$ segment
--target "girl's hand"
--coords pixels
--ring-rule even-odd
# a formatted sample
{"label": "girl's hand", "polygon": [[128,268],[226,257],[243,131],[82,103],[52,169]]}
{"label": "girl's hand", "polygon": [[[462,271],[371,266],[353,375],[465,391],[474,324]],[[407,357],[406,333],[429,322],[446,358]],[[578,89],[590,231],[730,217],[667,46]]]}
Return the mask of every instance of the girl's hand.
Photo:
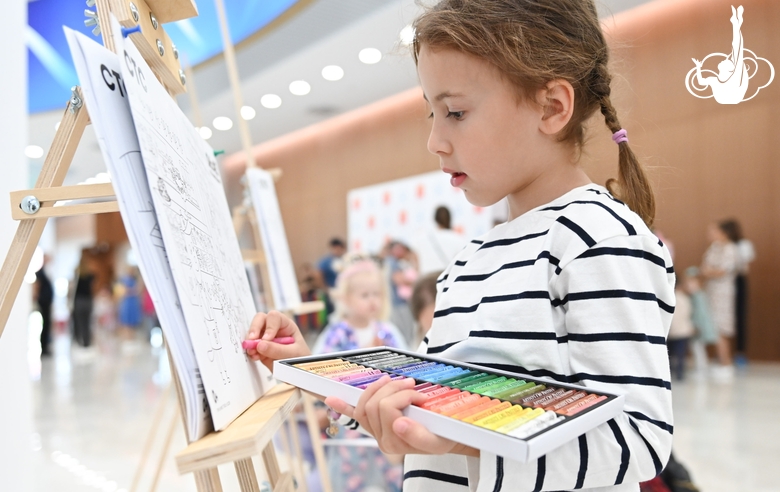
{"label": "girl's hand", "polygon": [[[255,348],[247,348],[247,353],[252,360],[259,361],[271,370],[274,360],[306,356],[312,354],[296,324],[288,317],[277,311],[271,311],[267,313],[257,313],[252,321],[246,340],[262,339]],[[294,338],[294,343],[290,344],[275,343],[271,340],[278,337],[290,337]]]}
{"label": "girl's hand", "polygon": [[424,402],[428,397],[412,389],[415,383],[413,378],[391,381],[389,377],[384,377],[367,387],[361,396],[357,406],[353,408],[338,398],[329,397],[324,402],[338,412],[357,420],[365,430],[375,437],[382,452],[392,454],[445,454],[450,453],[479,456],[478,450],[435,435],[429,431],[421,424],[403,416],[402,411],[410,405]]}

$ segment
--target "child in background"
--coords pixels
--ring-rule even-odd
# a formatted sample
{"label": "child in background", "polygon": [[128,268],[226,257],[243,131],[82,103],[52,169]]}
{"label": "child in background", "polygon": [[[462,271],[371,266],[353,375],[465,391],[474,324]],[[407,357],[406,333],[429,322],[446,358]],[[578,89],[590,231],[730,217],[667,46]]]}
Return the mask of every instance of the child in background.
{"label": "child in background", "polygon": [[437,280],[442,272],[432,272],[421,277],[414,286],[410,301],[410,306],[412,313],[417,325],[417,337],[416,342],[413,346],[417,346],[425,340],[425,336],[432,324],[434,316],[437,284]]}
{"label": "child in background", "polygon": [[[421,405],[428,397],[414,390],[415,380],[382,378],[365,389],[355,408],[332,396],[324,401],[346,421],[353,419],[389,453],[406,454],[404,491],[552,491],[590,489],[602,492],[637,492],[640,483],[660,474],[671,452],[673,420],[669,363],[665,343],[674,309],[674,274],[669,251],[650,230],[656,212],[652,190],[611,102],[609,52],[593,0],[443,0],[415,20],[413,50],[422,89],[431,110],[432,127],[427,148],[440,159],[440,167],[471,204],[484,207],[507,198],[509,220],[469,243],[451,262],[438,282],[434,322],[419,352],[438,357],[552,379],[626,395],[623,413],[528,463],[517,462],[510,449],[503,457],[438,436],[402,413],[410,405]],[[263,338],[247,355],[270,366],[273,360],[310,353],[296,325],[278,312],[258,313],[249,328],[248,339]],[[584,150],[586,123],[599,110],[618,148],[618,177],[605,188],[592,183],[578,161]],[[296,342],[287,346],[269,341],[278,336],[293,336]]]}
{"label": "child in background", "polygon": [[679,380],[684,380],[686,358],[688,349],[688,342],[695,334],[695,329],[692,319],[692,315],[691,300],[683,286],[678,283],[675,289],[676,305],[669,332],[667,339],[667,348],[670,360],[671,372],[674,377]]}
{"label": "child in background", "polygon": [[695,366],[700,375],[706,375],[708,364],[708,359],[706,350],[706,346],[717,344],[718,338],[718,334],[711,314],[708,300],[699,278],[700,272],[697,267],[690,267],[685,270],[684,289],[689,297],[691,306],[691,317],[692,323],[698,333],[692,347],[692,352],[694,356]]}
{"label": "child in background", "polygon": [[[351,264],[347,263],[343,271],[339,273],[332,293],[336,309],[332,318],[333,322],[326,327],[315,343],[313,352],[317,354],[379,346],[387,346],[406,349],[406,342],[396,327],[390,323],[382,320],[387,310],[384,277],[376,263],[370,260],[357,260]],[[388,457],[375,447],[375,441],[356,431],[340,427],[335,439],[350,440],[352,445],[336,444],[326,448],[333,490],[348,492],[379,491],[395,492],[401,490],[402,470],[398,457]]]}

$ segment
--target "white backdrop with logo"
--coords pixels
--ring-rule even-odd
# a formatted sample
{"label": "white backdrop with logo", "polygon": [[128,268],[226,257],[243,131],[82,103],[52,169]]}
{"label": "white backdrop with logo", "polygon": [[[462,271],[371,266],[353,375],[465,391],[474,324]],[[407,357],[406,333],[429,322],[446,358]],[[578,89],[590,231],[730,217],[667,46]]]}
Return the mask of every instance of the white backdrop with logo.
{"label": "white backdrop with logo", "polygon": [[506,206],[504,201],[487,208],[477,207],[469,203],[461,190],[450,185],[448,175],[441,172],[433,172],[350,190],[348,194],[348,248],[352,253],[377,254],[388,240],[399,240],[409,245],[413,244],[415,235],[435,227],[434,212],[442,204],[450,209],[452,220],[452,228],[467,239],[477,237],[492,228],[496,220],[506,220]]}

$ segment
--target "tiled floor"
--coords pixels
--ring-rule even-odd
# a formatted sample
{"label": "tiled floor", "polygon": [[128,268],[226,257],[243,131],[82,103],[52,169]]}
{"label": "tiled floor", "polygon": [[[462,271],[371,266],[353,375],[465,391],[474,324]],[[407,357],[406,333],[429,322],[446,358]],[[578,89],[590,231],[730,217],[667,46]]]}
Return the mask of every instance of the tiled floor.
{"label": "tiled floor", "polygon": [[[152,420],[168,385],[167,360],[163,351],[140,342],[122,343],[111,337],[100,338],[97,348],[87,352],[72,349],[66,336],[57,339],[55,357],[42,361],[39,378],[33,383],[36,434],[33,438],[37,470],[33,490],[63,492],[96,490],[115,492],[130,488]],[[691,470],[694,480],[703,492],[780,492],[780,415],[780,364],[752,364],[738,374],[732,384],[718,384],[692,377],[674,385],[675,427],[675,456]],[[161,429],[167,430],[174,421],[172,448],[161,470],[158,491],[195,491],[193,478],[177,475],[172,456],[186,445],[177,415],[173,414],[173,398],[168,396],[169,403],[162,419]],[[164,431],[160,431],[139,490],[148,490],[154,475]],[[226,492],[240,490],[230,467],[221,470]],[[31,370],[34,378],[37,371],[34,363]]]}

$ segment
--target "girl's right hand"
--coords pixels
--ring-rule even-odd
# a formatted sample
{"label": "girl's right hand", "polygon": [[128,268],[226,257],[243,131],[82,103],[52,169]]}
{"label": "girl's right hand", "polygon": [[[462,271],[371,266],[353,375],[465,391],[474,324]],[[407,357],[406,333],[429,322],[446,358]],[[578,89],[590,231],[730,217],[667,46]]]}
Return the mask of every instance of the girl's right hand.
{"label": "girl's right hand", "polygon": [[[247,353],[253,360],[261,362],[272,371],[273,360],[307,356],[311,355],[311,351],[295,323],[288,317],[277,311],[271,311],[267,313],[257,313],[252,321],[246,340],[253,340],[262,339],[255,348],[247,349]],[[273,343],[272,339],[282,337],[290,337],[294,338],[294,343],[290,344]]]}

